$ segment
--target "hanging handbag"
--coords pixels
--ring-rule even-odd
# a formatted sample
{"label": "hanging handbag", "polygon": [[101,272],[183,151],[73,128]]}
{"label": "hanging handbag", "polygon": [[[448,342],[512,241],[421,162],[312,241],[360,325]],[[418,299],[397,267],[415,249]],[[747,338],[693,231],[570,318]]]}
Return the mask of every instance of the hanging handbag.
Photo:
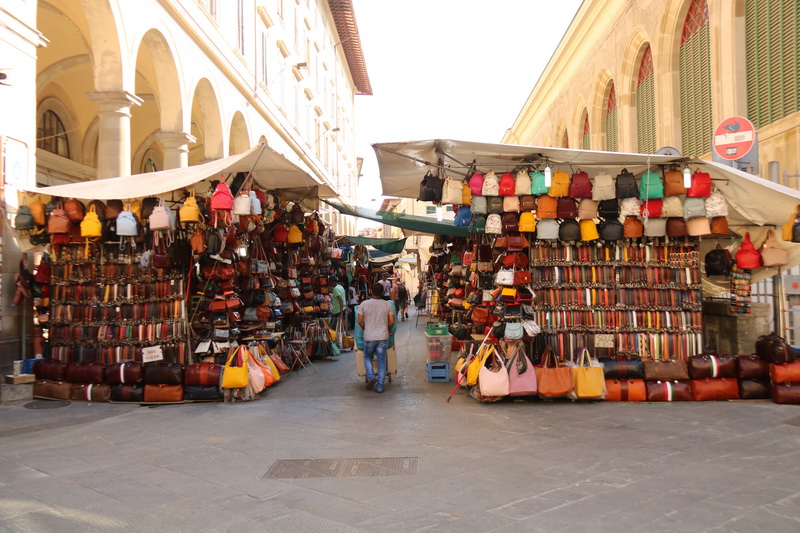
{"label": "hanging handbag", "polygon": [[452,178],[448,177],[444,180],[441,203],[444,204],[450,204],[461,205],[463,196],[462,189],[462,182]]}
{"label": "hanging handbag", "polygon": [[667,219],[666,228],[666,233],[668,237],[675,238],[685,237],[689,235],[688,230],[687,223],[685,219],[681,217],[671,217]]}
{"label": "hanging handbag", "polygon": [[[525,333],[522,322],[507,322],[505,326],[504,333],[504,340],[507,342],[513,342],[521,340]],[[514,290],[514,299],[516,299],[516,289],[511,289]]]}
{"label": "hanging handbag", "polygon": [[488,214],[487,199],[483,196],[473,195],[471,199],[470,209],[473,214],[479,214],[484,215]]}
{"label": "hanging handbag", "polygon": [[711,234],[711,229],[710,224],[708,218],[704,217],[695,217],[687,220],[687,231],[689,236],[705,236]]}
{"label": "hanging handbag", "polygon": [[591,198],[592,196],[592,184],[587,173],[579,170],[578,172],[573,174],[571,180],[569,190],[569,196],[574,199]]}
{"label": "hanging handbag", "polygon": [[662,237],[666,236],[666,218],[647,218],[644,223],[644,235],[648,237]]}
{"label": "hanging handbag", "polygon": [[709,197],[705,199],[705,206],[706,216],[711,217],[724,216],[728,216],[728,205],[726,200],[722,194],[716,189]]}
{"label": "hanging handbag", "polygon": [[544,195],[539,197],[537,204],[536,215],[537,219],[541,220],[546,219],[554,219],[557,217],[558,205],[558,199],[548,195]]}
{"label": "hanging handbag", "polygon": [[602,399],[605,393],[605,387],[603,369],[601,365],[594,360],[595,365],[587,349],[583,348],[579,357],[577,366],[571,368],[572,375],[574,386],[574,397],[579,400]]}
{"label": "hanging handbag", "polygon": [[567,197],[569,196],[570,179],[570,175],[563,171],[557,171],[553,173],[551,185],[548,190],[548,195],[556,198]]}
{"label": "hanging handbag", "polygon": [[421,181],[419,190],[418,201],[425,202],[437,202],[437,190],[433,183],[434,180],[438,180],[438,178],[428,171]]}
{"label": "hanging handbag", "polygon": [[473,197],[482,195],[482,190],[484,179],[483,174],[479,172],[475,172],[469,179],[469,186]]}
{"label": "hanging handbag", "polygon": [[185,200],[179,211],[179,216],[181,223],[198,223],[202,221],[202,217],[196,200],[194,188],[192,189],[189,195]]}
{"label": "hanging handbag", "polygon": [[75,222],[79,222],[84,219],[85,213],[85,207],[83,203],[78,200],[74,199],[68,199],[64,204],[64,209],[67,216],[70,221]]}
{"label": "hanging handbag", "polygon": [[571,392],[573,388],[571,371],[569,367],[560,365],[557,358],[551,352],[550,345],[547,345],[541,359],[542,366],[535,369],[537,381],[538,396],[542,398],[558,398],[567,397]]}
{"label": "hanging handbag", "polygon": [[493,171],[491,171],[484,175],[481,193],[482,196],[499,196],[499,184],[498,179]]}
{"label": "hanging handbag", "polygon": [[[605,241],[618,241],[624,238],[624,234],[623,225],[616,218],[611,220],[607,220],[601,223],[598,227],[598,231],[601,239]],[[538,236],[538,229],[537,234]]]}
{"label": "hanging handbag", "polygon": [[119,237],[136,237],[139,233],[138,221],[131,209],[131,205],[127,204],[125,211],[120,212],[116,220],[116,232]]}
{"label": "hanging handbag", "polygon": [[593,241],[599,239],[599,235],[595,221],[591,219],[580,220],[580,231],[581,241]]}
{"label": "hanging handbag", "polygon": [[594,200],[590,198],[583,198],[580,202],[578,209],[578,218],[582,220],[592,220],[598,218],[598,203]]}
{"label": "hanging handbag", "polygon": [[517,171],[515,182],[515,194],[519,196],[528,195],[532,194],[531,193],[532,182],[531,178],[527,172],[523,170]]}
{"label": "hanging handbag", "polygon": [[664,194],[664,188],[658,173],[651,171],[647,171],[640,177],[639,198],[643,200],[653,200],[663,198]]}
{"label": "hanging handbag", "polygon": [[33,216],[28,206],[22,204],[18,209],[14,219],[14,228],[18,231],[31,231],[35,226]]}
{"label": "hanging handbag", "polygon": [[149,227],[150,231],[166,231],[170,229],[170,219],[168,211],[163,199],[161,199],[158,204],[153,209],[148,219]]}
{"label": "hanging handbag", "polygon": [[723,249],[720,244],[717,244],[716,248],[707,253],[704,260],[706,275],[709,276],[729,276],[731,272],[731,266],[732,260],[730,252],[726,249]]}
{"label": "hanging handbag", "polygon": [[712,183],[711,176],[707,173],[696,171],[692,174],[691,181],[691,185],[687,191],[687,197],[702,198],[706,198],[711,195]]}
{"label": "hanging handbag", "polygon": [[[478,381],[480,371],[486,360],[495,350],[495,345],[483,344],[478,353],[472,360],[468,366],[466,378],[466,384],[470,386],[476,385]],[[479,309],[474,310],[478,311]]]}
{"label": "hanging handbag", "polygon": [[485,397],[503,397],[509,395],[509,376],[503,359],[497,354],[496,350],[492,350],[484,359],[479,371],[477,384],[481,395]]}
{"label": "hanging handbag", "polygon": [[565,197],[557,199],[557,218],[566,219],[576,219],[578,216],[576,201],[571,198]]}
{"label": "hanging handbag", "polygon": [[592,199],[596,201],[600,201],[614,199],[616,196],[615,185],[612,176],[603,173],[595,176],[592,191]]}
{"label": "hanging handbag", "polygon": [[621,199],[637,197],[639,196],[639,191],[633,174],[627,171],[627,169],[623,169],[616,177],[616,198],[621,200]]}
{"label": "hanging handbag", "polygon": [[537,224],[536,231],[536,238],[540,240],[558,240],[560,227],[558,221],[553,219],[548,219],[544,220],[540,220]]}
{"label": "hanging handbag", "polygon": [[222,373],[221,388],[243,388],[248,386],[249,380],[249,372],[247,362],[250,356],[250,354],[246,347],[243,345],[232,351],[227,360]]}
{"label": "hanging handbag", "polygon": [[500,269],[495,276],[495,285],[514,286],[514,269]]}
{"label": "hanging handbag", "polygon": [[573,219],[563,220],[559,228],[559,233],[558,240],[565,242],[575,242],[581,240],[581,232],[579,222]]}
{"label": "hanging handbag", "polygon": [[763,266],[772,267],[787,265],[788,260],[788,251],[779,245],[778,241],[775,239],[773,230],[769,229],[766,238],[759,248],[759,252],[761,256]]}
{"label": "hanging handbag", "polygon": [[509,396],[535,396],[537,392],[536,372],[530,360],[524,352],[519,346],[515,346],[507,366],[509,378]]}
{"label": "hanging handbag", "polygon": [[739,248],[735,254],[735,259],[737,267],[744,270],[748,270],[758,268],[762,265],[761,260],[761,256],[755,248],[750,238],[749,232],[747,232]]}
{"label": "hanging handbag", "polygon": [[672,197],[685,195],[687,191],[684,185],[682,172],[677,170],[666,171],[664,178],[664,197]]}
{"label": "hanging handbag", "polygon": [[81,222],[80,225],[81,236],[87,238],[98,238],[102,237],[102,225],[97,214],[95,206],[91,205],[89,210]]}
{"label": "hanging handbag", "polygon": [[623,226],[623,234],[624,238],[639,238],[643,237],[644,233],[644,225],[641,220],[636,217],[626,217]]}
{"label": "hanging handbag", "polygon": [[252,205],[248,191],[242,190],[235,198],[233,203],[232,212],[234,215],[241,216],[249,216],[251,213],[251,207]]}
{"label": "hanging handbag", "polygon": [[499,182],[499,196],[516,196],[516,186],[514,176],[511,172],[507,172],[502,174]]}
{"label": "hanging handbag", "polygon": [[66,214],[65,210],[63,208],[63,204],[59,202],[57,205],[58,207],[51,212],[48,218],[47,232],[51,234],[66,234],[70,232],[70,221]]}
{"label": "hanging handbag", "polygon": [[545,176],[540,171],[536,170],[529,173],[531,180],[531,189],[530,193],[534,195],[547,194],[549,187],[545,183]]}

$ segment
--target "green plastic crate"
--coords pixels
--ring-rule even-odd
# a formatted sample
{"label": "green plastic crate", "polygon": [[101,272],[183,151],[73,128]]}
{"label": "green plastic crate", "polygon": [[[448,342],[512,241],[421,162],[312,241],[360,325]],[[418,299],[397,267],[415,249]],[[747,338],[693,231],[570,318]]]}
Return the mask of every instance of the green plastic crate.
{"label": "green plastic crate", "polygon": [[441,321],[437,322],[428,322],[426,328],[426,334],[434,336],[445,335],[449,335],[449,329],[447,323],[448,322]]}

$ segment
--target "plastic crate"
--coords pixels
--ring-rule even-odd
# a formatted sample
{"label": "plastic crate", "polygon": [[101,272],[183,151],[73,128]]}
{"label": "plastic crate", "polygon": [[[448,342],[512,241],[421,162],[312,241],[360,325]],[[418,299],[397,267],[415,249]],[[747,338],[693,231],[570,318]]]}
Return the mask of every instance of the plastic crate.
{"label": "plastic crate", "polygon": [[428,322],[426,328],[426,334],[436,336],[447,335],[449,334],[449,330],[447,322],[440,321],[438,322]]}
{"label": "plastic crate", "polygon": [[450,363],[427,363],[427,382],[450,382]]}
{"label": "plastic crate", "polygon": [[428,362],[442,362],[449,363],[451,359],[452,343],[452,335],[434,335],[426,334],[428,350]]}
{"label": "plastic crate", "polygon": [[34,359],[26,359],[22,360],[22,369],[21,374],[33,374],[33,368],[36,362],[44,359],[42,358],[36,358]]}

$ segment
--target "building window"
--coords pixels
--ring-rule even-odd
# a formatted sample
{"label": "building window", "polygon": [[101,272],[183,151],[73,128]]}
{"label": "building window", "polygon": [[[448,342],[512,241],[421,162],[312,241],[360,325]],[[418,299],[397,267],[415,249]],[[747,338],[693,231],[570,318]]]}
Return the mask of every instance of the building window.
{"label": "building window", "polygon": [[237,0],[237,49],[243,56],[245,52],[244,25],[244,0]]}
{"label": "building window", "polygon": [[37,133],[38,140],[37,147],[65,158],[70,158],[70,152],[69,143],[63,123],[59,117],[55,112],[48,110],[43,114],[40,126]]}
{"label": "building window", "polygon": [[426,215],[431,215],[436,214],[436,206],[425,206],[426,210]]}
{"label": "building window", "polygon": [[638,76],[636,94],[636,107],[638,150],[641,153],[655,153],[656,149],[654,92],[654,73],[651,49],[648,44],[643,55]]}
{"label": "building window", "polygon": [[759,0],[747,0],[745,7],[747,83],[748,117],[758,129],[800,110],[800,3]]}
{"label": "building window", "polygon": [[712,131],[710,44],[708,17],[708,8],[706,0],[692,0],[684,23],[679,54],[679,73],[682,151],[685,156],[700,156],[710,151],[710,146]]}
{"label": "building window", "polygon": [[615,85],[611,82],[606,104],[605,126],[606,128],[606,151],[617,152],[618,150],[617,109],[615,91]]}
{"label": "building window", "polygon": [[584,109],[583,116],[584,114],[583,128],[582,143],[581,148],[585,150],[590,150],[590,128],[588,116],[588,112]]}
{"label": "building window", "polygon": [[156,163],[153,159],[148,157],[143,163],[142,168],[142,173],[154,172],[158,171]]}

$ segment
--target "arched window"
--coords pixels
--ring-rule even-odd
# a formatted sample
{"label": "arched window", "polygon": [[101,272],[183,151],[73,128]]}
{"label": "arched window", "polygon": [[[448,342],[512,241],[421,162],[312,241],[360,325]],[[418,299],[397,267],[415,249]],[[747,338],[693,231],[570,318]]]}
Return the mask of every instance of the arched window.
{"label": "arched window", "polygon": [[710,151],[712,128],[710,46],[708,8],[706,0],[692,0],[683,26],[679,55],[679,72],[682,150],[683,154],[689,156],[700,156]]}
{"label": "arched window", "polygon": [[37,133],[37,147],[65,158],[70,158],[70,152],[69,143],[63,123],[57,114],[51,110],[46,110],[42,116],[40,124]]}
{"label": "arched window", "polygon": [[582,149],[586,150],[590,150],[590,128],[588,116],[588,111],[584,110],[583,132],[582,139]]}
{"label": "arched window", "polygon": [[142,168],[142,173],[154,172],[158,171],[157,165],[153,159],[149,157],[143,161]]}
{"label": "arched window", "polygon": [[656,144],[653,65],[651,49],[648,44],[643,55],[639,70],[636,93],[636,109],[637,125],[638,153],[654,153],[657,149]]}
{"label": "arched window", "polygon": [[747,84],[748,117],[758,129],[800,110],[800,27],[800,2],[780,2],[764,0],[747,0],[745,8]]}
{"label": "arched window", "polygon": [[617,117],[617,108],[614,83],[611,82],[607,100],[605,120],[606,134],[606,151],[610,151],[614,152],[618,151],[618,140]]}

